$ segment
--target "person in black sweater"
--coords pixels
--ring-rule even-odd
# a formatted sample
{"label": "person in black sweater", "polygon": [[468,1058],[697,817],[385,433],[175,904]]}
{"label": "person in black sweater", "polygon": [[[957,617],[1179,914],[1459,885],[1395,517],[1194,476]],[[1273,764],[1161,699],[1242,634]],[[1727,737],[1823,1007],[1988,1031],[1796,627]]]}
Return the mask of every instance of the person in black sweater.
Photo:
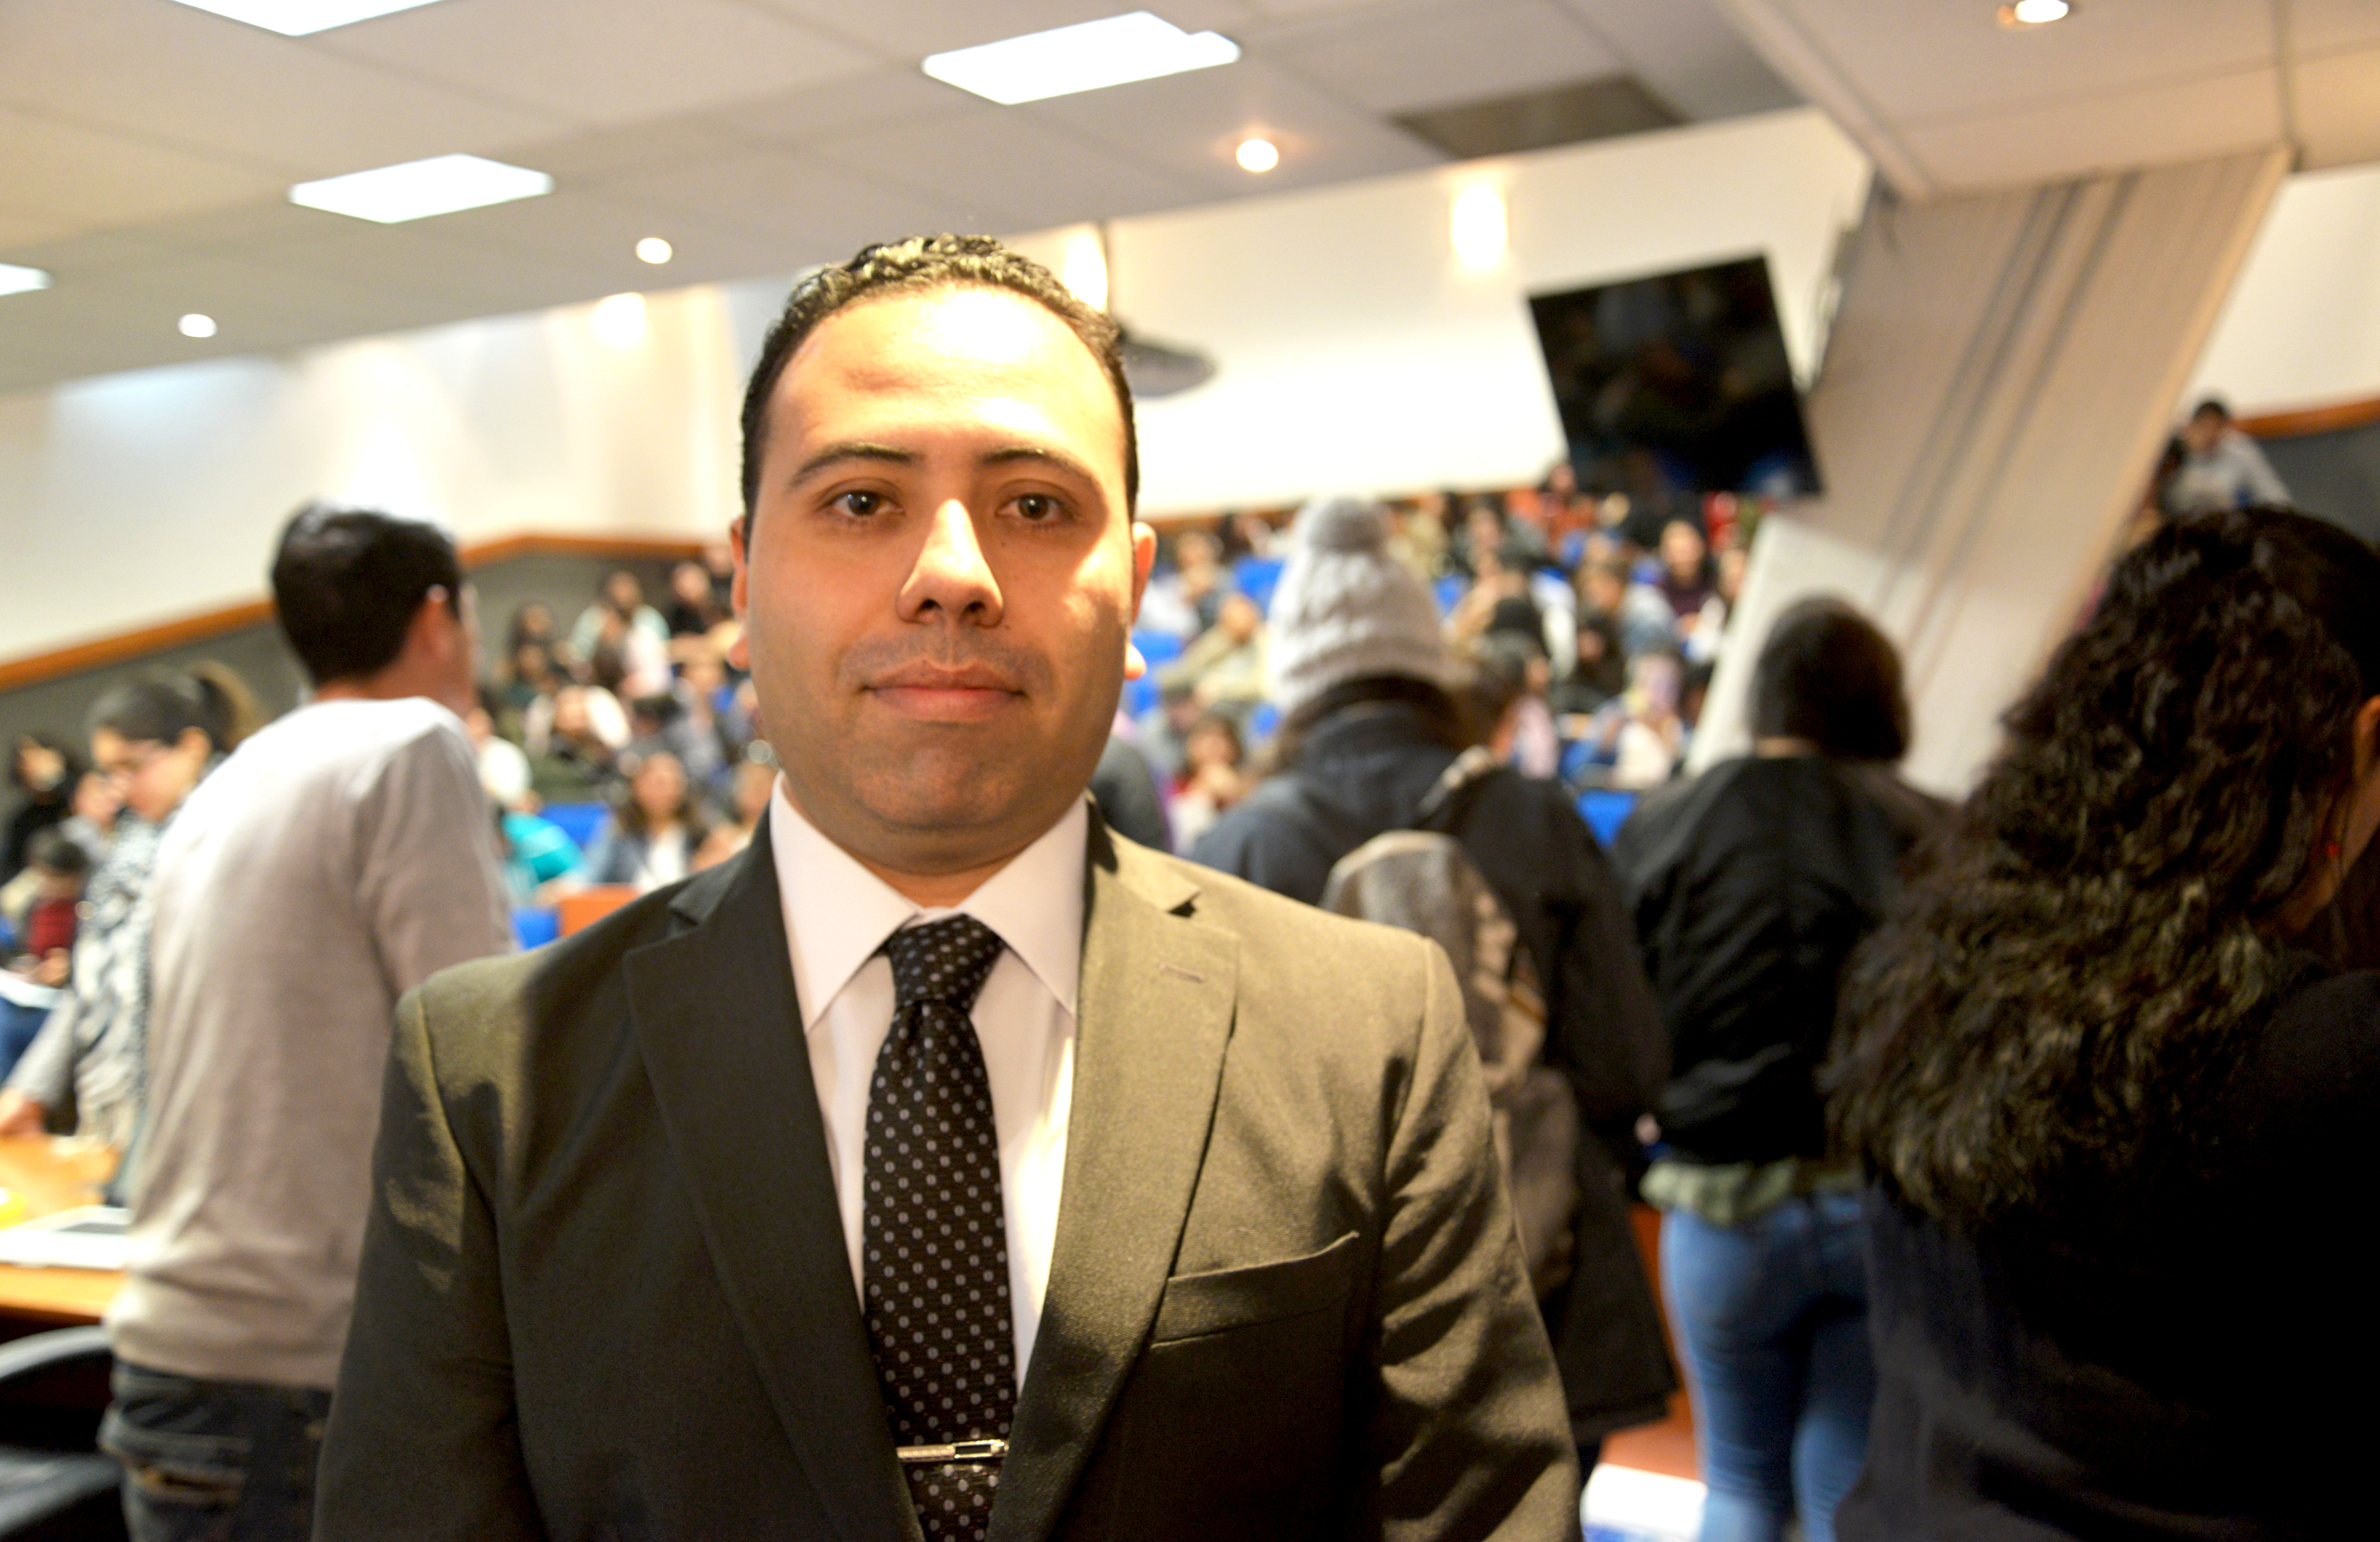
{"label": "person in black sweater", "polygon": [[1833,1511],[1862,1469],[1872,1392],[1856,1169],[1829,1154],[1817,1073],[1834,1031],[1839,977],[1852,948],[1884,919],[1908,853],[1941,819],[1943,808],[1893,774],[1909,740],[1900,661],[1891,642],[1847,605],[1819,598],[1792,606],[1777,620],[1755,667],[1752,753],[1649,793],[1619,833],[1612,851],[1670,1036],[1672,1074],[1656,1107],[1663,1144],[1642,1190],[1664,1213],[1661,1279],[1694,1392],[1699,1465],[1708,1490],[1701,1534],[1706,1542],[1775,1542],[1797,1512],[1806,1542],[1831,1542]]}
{"label": "person in black sweater", "polygon": [[2330,972],[2305,946],[2380,820],[2380,553],[2336,527],[2285,511],[2247,509],[2175,521],[2118,563],[2100,606],[2008,717],[2009,740],[1901,911],[1863,956],[1846,989],[1837,1132],[1872,1174],[1868,1223],[1878,1392],[1867,1476],[1838,1515],[1845,1542],[2080,1538],[2310,1538],[2368,1535],[2380,1332],[2363,1254],[2380,1215],[2369,1176],[2380,1095],[2380,974]]}

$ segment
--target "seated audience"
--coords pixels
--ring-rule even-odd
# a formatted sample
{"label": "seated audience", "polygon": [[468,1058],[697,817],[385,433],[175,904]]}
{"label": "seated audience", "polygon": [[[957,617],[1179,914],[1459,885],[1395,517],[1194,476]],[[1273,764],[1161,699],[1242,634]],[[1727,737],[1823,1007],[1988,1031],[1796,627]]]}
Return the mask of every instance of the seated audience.
{"label": "seated audience", "polygon": [[2380,1322],[2370,1291],[2371,1134],[2380,1097],[2380,973],[2334,973],[2308,947],[2311,931],[2380,822],[2380,555],[2339,528],[2284,511],[2246,510],[2179,520],[2118,562],[2100,604],[2007,718],[2007,741],[1903,903],[1857,961],[1845,987],[1837,1132],[1871,1176],[1866,1241],[1878,1384],[1866,1475],[1836,1517],[1845,1542],[2076,1538],[2331,1538],[2370,1534],[2368,1390],[2380,1379]]}
{"label": "seated audience", "polygon": [[1160,686],[1187,682],[1199,707],[1226,713],[1244,722],[1265,694],[1266,640],[1263,612],[1245,594],[1233,591],[1223,598],[1215,625],[1187,646],[1180,657],[1159,672]]}
{"label": "seated audience", "polygon": [[111,848],[115,826],[123,807],[123,800],[112,778],[98,770],[86,770],[78,779],[69,805],[70,816],[58,826],[60,832],[82,847],[89,855],[94,869],[105,859]]}
{"label": "seated audience", "polygon": [[654,749],[635,760],[624,795],[615,801],[612,815],[588,848],[583,870],[586,882],[596,885],[628,885],[643,893],[686,876],[708,832],[709,822],[693,792],[684,765],[672,752]]}
{"label": "seated audience", "polygon": [[766,745],[757,745],[751,754],[738,760],[730,777],[729,816],[711,827],[692,862],[696,871],[710,867],[743,850],[756,835],[773,794],[777,777],[776,762],[766,754]]}
{"label": "seated audience", "polygon": [[489,699],[493,693],[482,688],[478,701],[463,721],[474,750],[480,784],[497,807],[505,810],[523,810],[537,801],[531,791],[531,769],[528,755],[516,743],[497,734]]}
{"label": "seated audience", "polygon": [[1856,1169],[1829,1154],[1817,1073],[1834,1032],[1838,976],[1853,946],[1880,923],[1898,889],[1901,862],[1943,812],[1891,773],[1907,746],[1908,713],[1893,644],[1846,605],[1825,599],[1803,602],[1779,618],[1758,657],[1751,696],[1755,753],[1648,794],[1621,830],[1612,851],[1670,1036],[1671,1077],[1656,1108],[1663,1150],[1642,1184],[1645,1196],[1665,1210],[1660,1277],[1693,1388],[1705,1538],[1775,1542],[1797,1521],[1805,1542],[1832,1542],[1834,1511],[1862,1470],[1872,1393]]}
{"label": "seated audience", "polygon": [[51,1126],[96,1138],[120,1151],[128,1146],[141,1120],[152,909],[149,880],[162,836],[190,791],[237,741],[246,705],[217,666],[205,670],[149,674],[110,690],[91,714],[92,762],[120,788],[126,806],[106,862],[91,878],[72,958],[71,983],[0,1091],[0,1134],[37,1133]]}
{"label": "seated audience", "polygon": [[83,890],[93,864],[85,849],[55,826],[39,832],[30,844],[27,875],[36,879],[23,915],[14,920],[12,956],[0,965],[0,1078],[6,1078],[32,1042],[70,979],[70,958]]}
{"label": "seated audience", "polygon": [[[593,802],[607,796],[616,778],[615,747],[626,741],[626,724],[614,697],[599,688],[566,684],[553,695],[542,724],[534,713],[528,726],[526,747],[529,757],[531,790],[540,803]],[[597,728],[598,706],[621,718],[616,740]]]}
{"label": "seated audience", "polygon": [[599,599],[583,612],[572,629],[570,642],[574,656],[592,664],[601,655],[616,660],[622,679],[601,681],[630,697],[666,691],[669,675],[669,627],[661,613],[644,602],[641,585],[634,574],[623,569],[607,577]]}
{"label": "seated audience", "polygon": [[1172,569],[1151,578],[1144,592],[1137,626],[1189,641],[1216,625],[1224,595],[1232,591],[1231,576],[1222,569],[1220,542],[1207,530],[1186,529],[1172,538]]}
{"label": "seated audience", "polygon": [[684,561],[673,568],[670,580],[671,601],[663,618],[672,640],[704,636],[731,617],[732,611],[721,603],[707,570],[698,562]]}
{"label": "seated audience", "polygon": [[1582,629],[1600,621],[1618,633],[1623,657],[1629,659],[1675,644],[1676,617],[1658,589],[1632,581],[1628,565],[1616,555],[1592,556],[1579,569],[1579,624]]}
{"label": "seated audience", "polygon": [[[1673,1380],[1656,1308],[1636,1254],[1621,1185],[1637,1158],[1633,1130],[1659,1086],[1658,1019],[1615,885],[1594,838],[1560,788],[1495,768],[1475,783],[1454,831],[1514,921],[1545,989],[1545,1060],[1566,1074],[1590,1138],[1577,1142],[1579,1205],[1572,1230],[1570,1279],[1539,1301],[1561,1366],[1574,1440],[1590,1467],[1605,1434],[1664,1416]],[[1424,802],[1472,741],[1449,685],[1453,674],[1434,601],[1423,583],[1390,554],[1387,512],[1365,500],[1342,498],[1312,502],[1298,515],[1273,603],[1272,698],[1284,715],[1276,750],[1281,767],[1220,817],[1192,847],[1193,859],[1309,903],[1320,900],[1333,865],[1372,836],[1411,826]]]}
{"label": "seated audience", "polygon": [[2182,433],[2180,462],[2164,477],[2160,492],[2165,511],[2173,515],[2212,512],[2258,505],[2285,506],[2291,496],[2253,439],[2237,427],[2225,402],[2210,398],[2198,404]]}
{"label": "seated audience", "polygon": [[1464,649],[1463,695],[1474,732],[1500,764],[1510,765],[1528,777],[1543,779],[1554,777],[1560,769],[1560,746],[1546,696],[1548,668],[1543,651],[1525,631],[1492,630]]}
{"label": "seated audience", "polygon": [[1174,850],[1184,853],[1220,814],[1234,805],[1248,789],[1243,767],[1246,754],[1238,727],[1229,716],[1209,712],[1195,721],[1184,740],[1183,771],[1173,778],[1169,805]]}
{"label": "seated audience", "polygon": [[16,877],[24,867],[32,836],[70,817],[69,798],[83,768],[80,758],[69,746],[43,733],[19,734],[12,753],[9,778],[21,795],[21,802],[9,818],[0,853],[0,886]]}
{"label": "seated audience", "polygon": [[1684,663],[1674,650],[1664,649],[1636,656],[1630,666],[1630,688],[1621,700],[1616,721],[1608,720],[1602,735],[1613,755],[1609,785],[1621,789],[1644,789],[1668,780],[1685,753],[1688,727],[1682,711],[1685,676]]}

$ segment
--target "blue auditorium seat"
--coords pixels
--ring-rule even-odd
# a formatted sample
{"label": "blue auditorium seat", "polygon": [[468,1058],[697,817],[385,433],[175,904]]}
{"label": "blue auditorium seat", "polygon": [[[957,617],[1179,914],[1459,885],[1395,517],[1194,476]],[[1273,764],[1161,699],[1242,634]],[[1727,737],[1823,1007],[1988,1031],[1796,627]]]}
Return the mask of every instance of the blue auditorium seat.
{"label": "blue auditorium seat", "polygon": [[1262,610],[1269,610],[1269,603],[1284,565],[1282,558],[1244,556],[1233,564],[1233,577],[1236,587]]}
{"label": "blue auditorium seat", "polygon": [[546,804],[539,811],[542,817],[556,826],[582,851],[587,848],[610,812],[606,804],[600,802],[557,802]]}
{"label": "blue auditorium seat", "polygon": [[1580,813],[1603,845],[1609,847],[1637,802],[1639,794],[1633,791],[1609,789],[1590,789],[1581,794],[1578,803]]}

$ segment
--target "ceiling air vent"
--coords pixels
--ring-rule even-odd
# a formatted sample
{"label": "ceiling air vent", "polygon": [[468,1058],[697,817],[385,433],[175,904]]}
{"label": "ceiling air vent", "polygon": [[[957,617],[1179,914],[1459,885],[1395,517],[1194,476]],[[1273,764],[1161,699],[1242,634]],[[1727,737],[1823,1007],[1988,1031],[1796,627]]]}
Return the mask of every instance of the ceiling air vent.
{"label": "ceiling air vent", "polygon": [[1392,121],[1458,160],[1519,153],[1672,127],[1684,120],[1633,76],[1621,74],[1490,99],[1397,115]]}

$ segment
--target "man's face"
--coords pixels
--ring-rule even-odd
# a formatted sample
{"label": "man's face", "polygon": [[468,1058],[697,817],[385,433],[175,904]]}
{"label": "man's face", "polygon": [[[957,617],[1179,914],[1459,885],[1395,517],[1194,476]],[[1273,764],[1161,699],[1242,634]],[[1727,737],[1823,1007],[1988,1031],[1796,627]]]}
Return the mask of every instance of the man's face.
{"label": "man's face", "polygon": [[795,802],[821,831],[867,864],[893,876],[969,875],[1004,861],[1049,828],[1081,795],[1104,744],[1124,676],[1128,633],[1154,551],[1154,534],[1127,520],[1122,415],[1108,379],[1088,349],[1059,318],[1027,298],[1002,290],[951,288],[865,300],[822,322],[793,356],[775,389],[748,545],[739,533],[735,593],[762,714]]}

